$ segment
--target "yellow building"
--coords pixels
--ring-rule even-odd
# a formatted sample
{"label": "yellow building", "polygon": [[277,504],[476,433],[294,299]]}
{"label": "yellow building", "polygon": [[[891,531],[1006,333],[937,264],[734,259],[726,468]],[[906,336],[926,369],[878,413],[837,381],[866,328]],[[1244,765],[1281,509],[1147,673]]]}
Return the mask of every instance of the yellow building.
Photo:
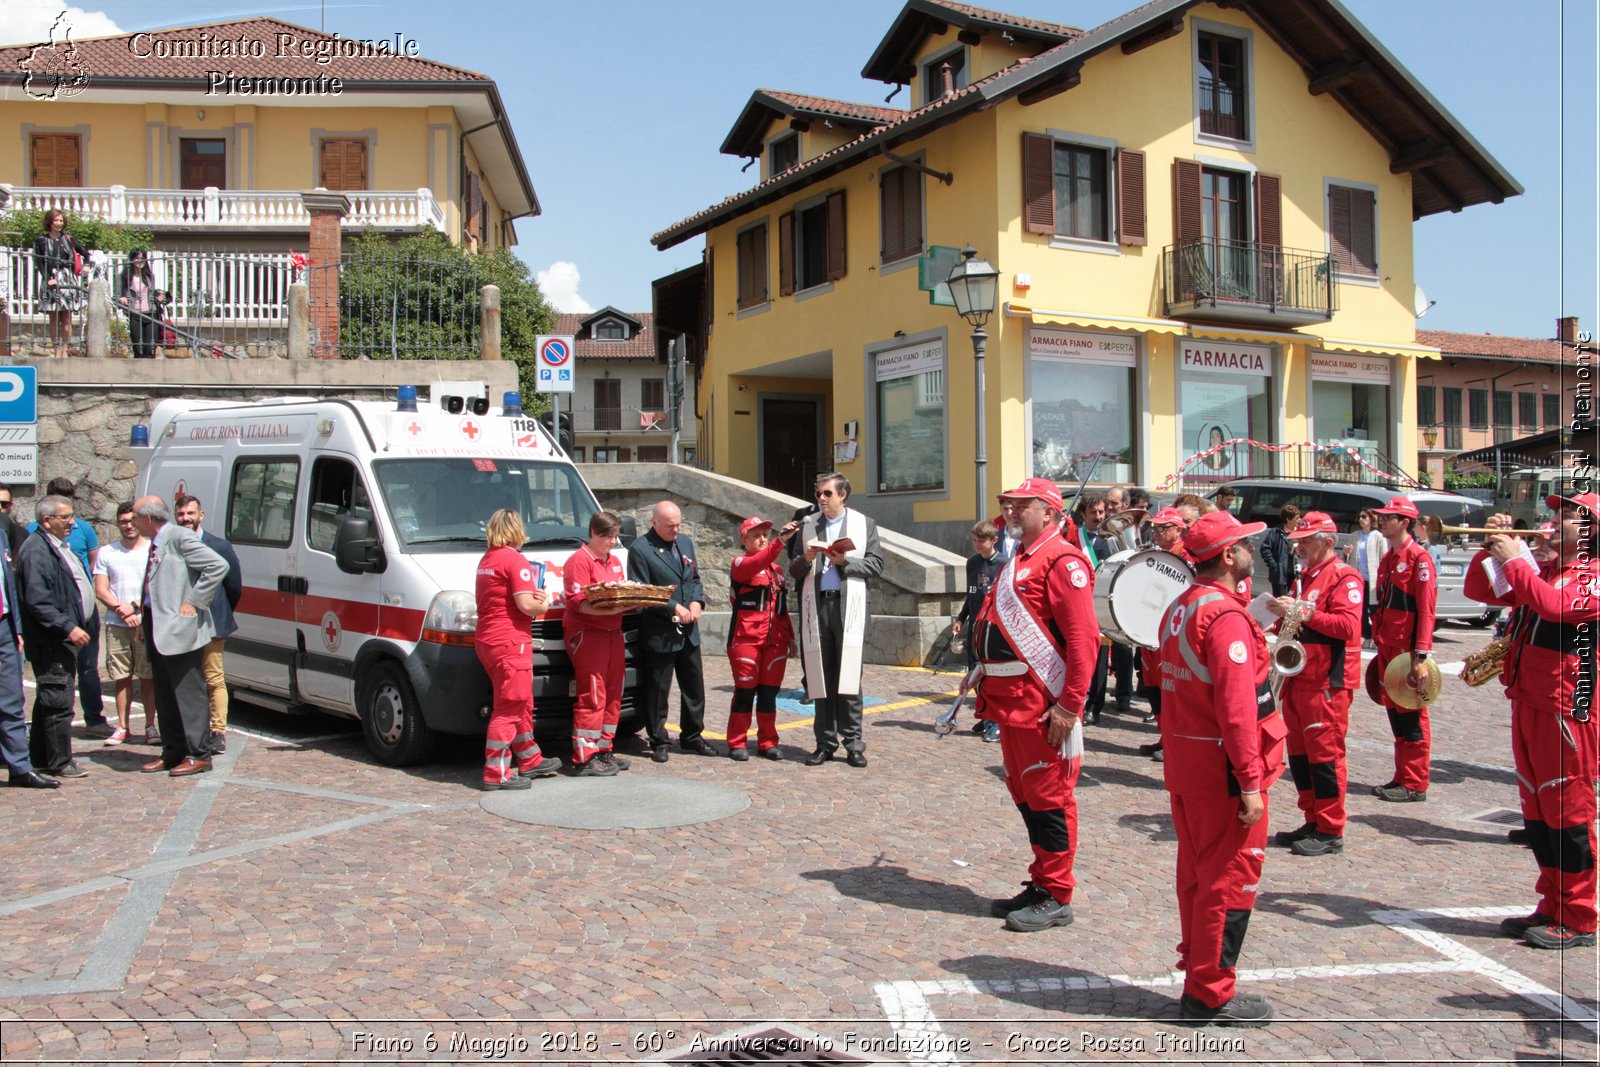
{"label": "yellow building", "polygon": [[[1089,32],[936,0],[910,0],[869,59],[863,76],[908,89],[904,111],[763,90],[751,98],[722,151],[762,159],[760,183],[654,235],[661,249],[704,235],[703,307],[690,307],[680,271],[656,328],[688,336],[700,362],[701,463],[719,472],[807,497],[814,471],[836,467],[853,481],[854,503],[890,524],[947,540],[994,507],[993,494],[1031,476],[1157,486],[1183,468],[1189,485],[1251,474],[1299,475],[1328,460],[1415,471],[1417,360],[1437,353],[1414,341],[1413,219],[1519,194],[1520,187],[1369,34],[1337,5],[1301,0],[1239,6],[1159,0]],[[998,307],[988,323],[985,406],[988,500],[975,501],[975,378],[970,327],[931,288],[968,244],[1000,269]],[[1344,446],[1277,453],[1245,443]]]}
{"label": "yellow building", "polygon": [[483,75],[423,58],[414,39],[354,40],[264,17],[74,41],[65,15],[48,43],[0,48],[0,126],[17,132],[0,140],[0,181],[9,185],[11,207],[53,207],[150,229],[164,248],[284,249],[287,237],[304,236],[310,221],[298,194],[319,187],[348,194],[345,231],[369,226],[398,235],[431,226],[469,248],[515,244],[514,219],[539,214],[539,205],[495,83]]}

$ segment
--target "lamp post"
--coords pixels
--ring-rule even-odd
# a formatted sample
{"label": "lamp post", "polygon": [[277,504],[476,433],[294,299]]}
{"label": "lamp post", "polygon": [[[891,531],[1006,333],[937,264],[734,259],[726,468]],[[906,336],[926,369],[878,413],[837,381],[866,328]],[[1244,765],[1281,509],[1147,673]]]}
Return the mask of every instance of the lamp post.
{"label": "lamp post", "polygon": [[976,250],[969,245],[962,252],[963,260],[951,269],[947,283],[957,311],[973,328],[972,340],[974,349],[976,414],[976,448],[975,452],[977,519],[984,519],[988,505],[986,486],[986,423],[984,363],[988,336],[984,328],[996,305],[998,272],[992,264],[976,258]]}

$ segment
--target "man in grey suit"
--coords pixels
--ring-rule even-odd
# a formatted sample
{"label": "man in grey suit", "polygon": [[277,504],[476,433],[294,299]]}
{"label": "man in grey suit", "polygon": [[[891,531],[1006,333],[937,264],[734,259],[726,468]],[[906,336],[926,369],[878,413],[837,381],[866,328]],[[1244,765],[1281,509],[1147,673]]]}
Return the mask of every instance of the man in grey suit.
{"label": "man in grey suit", "polygon": [[150,560],[143,589],[141,611],[163,748],[162,756],[141,767],[147,774],[166,770],[173,778],[210,771],[213,748],[203,667],[204,650],[214,634],[209,605],[221,591],[229,569],[225,559],[206,546],[194,531],[170,522],[169,510],[159,497],[149,495],[134,502],[135,525],[151,542]]}

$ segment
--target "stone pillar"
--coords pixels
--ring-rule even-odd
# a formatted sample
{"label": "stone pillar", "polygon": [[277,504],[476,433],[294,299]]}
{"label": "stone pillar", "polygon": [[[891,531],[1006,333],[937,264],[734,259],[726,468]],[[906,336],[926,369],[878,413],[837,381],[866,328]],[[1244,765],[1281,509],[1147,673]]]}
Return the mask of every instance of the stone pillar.
{"label": "stone pillar", "polygon": [[305,281],[292,283],[289,289],[287,355],[290,360],[304,360],[310,358],[310,301],[309,286]]}
{"label": "stone pillar", "polygon": [[501,293],[499,287],[489,283],[482,288],[480,302],[481,325],[480,338],[480,359],[485,360],[498,360],[502,359],[501,314]]}
{"label": "stone pillar", "polygon": [[110,333],[111,311],[108,281],[102,277],[95,277],[89,283],[85,324],[86,340],[86,355],[90,358],[107,358],[110,353]]}
{"label": "stone pillar", "polygon": [[310,258],[313,262],[309,325],[317,339],[312,353],[315,358],[331,359],[339,357],[339,269],[341,261],[342,221],[351,209],[349,198],[342,193],[318,189],[301,193],[302,201],[310,216]]}

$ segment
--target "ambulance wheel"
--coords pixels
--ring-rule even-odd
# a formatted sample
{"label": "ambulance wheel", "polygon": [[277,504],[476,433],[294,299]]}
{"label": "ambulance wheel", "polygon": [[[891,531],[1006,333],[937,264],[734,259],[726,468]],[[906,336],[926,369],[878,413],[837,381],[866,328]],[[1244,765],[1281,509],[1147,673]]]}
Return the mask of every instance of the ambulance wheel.
{"label": "ambulance wheel", "polygon": [[378,762],[393,767],[412,765],[424,759],[433,749],[434,733],[422,719],[418,700],[402,667],[390,660],[381,660],[366,672],[361,682],[360,717],[367,746]]}

